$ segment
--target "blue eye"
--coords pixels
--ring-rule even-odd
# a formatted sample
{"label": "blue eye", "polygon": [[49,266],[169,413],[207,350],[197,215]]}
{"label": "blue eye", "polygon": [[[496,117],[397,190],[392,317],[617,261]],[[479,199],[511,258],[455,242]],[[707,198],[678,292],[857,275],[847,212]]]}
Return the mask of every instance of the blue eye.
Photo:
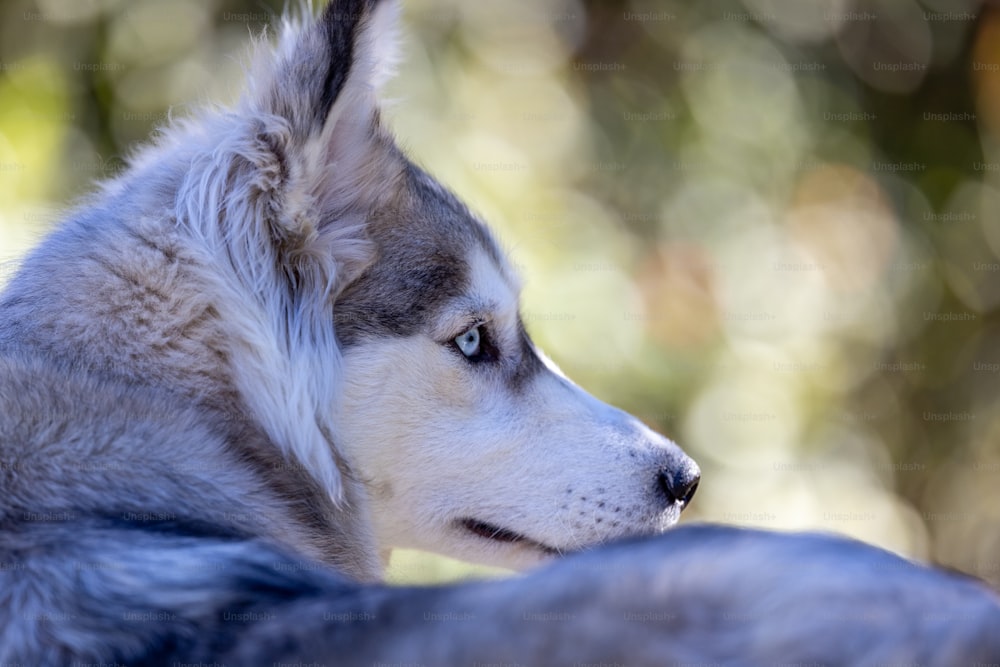
{"label": "blue eye", "polygon": [[481,338],[479,324],[454,339],[454,343],[465,356],[470,358],[479,355]]}

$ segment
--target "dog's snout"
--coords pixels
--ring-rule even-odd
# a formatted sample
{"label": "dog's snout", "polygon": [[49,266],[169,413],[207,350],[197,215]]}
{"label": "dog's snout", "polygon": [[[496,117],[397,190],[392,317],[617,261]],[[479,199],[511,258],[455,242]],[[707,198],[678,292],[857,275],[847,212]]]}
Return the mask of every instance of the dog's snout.
{"label": "dog's snout", "polygon": [[658,485],[660,490],[670,503],[677,503],[684,507],[689,504],[697,489],[700,479],[700,470],[694,462],[690,461],[677,468],[661,471],[658,477]]}

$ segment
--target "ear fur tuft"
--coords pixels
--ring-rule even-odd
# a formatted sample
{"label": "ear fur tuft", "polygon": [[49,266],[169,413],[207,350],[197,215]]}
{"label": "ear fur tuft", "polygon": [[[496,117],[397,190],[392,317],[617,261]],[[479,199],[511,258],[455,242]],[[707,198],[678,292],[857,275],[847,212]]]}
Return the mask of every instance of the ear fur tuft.
{"label": "ear fur tuft", "polygon": [[392,62],[393,44],[398,5],[392,0],[334,0],[315,21],[285,19],[276,49],[257,54],[248,77],[247,89],[236,111],[217,120],[227,133],[214,139],[214,149],[193,160],[180,197],[190,207],[177,215],[193,225],[222,271],[251,298],[233,303],[253,303],[253,307],[226,313],[235,329],[253,331],[255,337],[237,341],[253,361],[234,370],[239,390],[273,441],[289,456],[308,468],[335,500],[341,499],[343,486],[329,421],[339,375],[339,353],[333,327],[335,298],[375,257],[365,229],[372,213],[389,203],[406,163],[389,134],[380,127],[376,92]]}

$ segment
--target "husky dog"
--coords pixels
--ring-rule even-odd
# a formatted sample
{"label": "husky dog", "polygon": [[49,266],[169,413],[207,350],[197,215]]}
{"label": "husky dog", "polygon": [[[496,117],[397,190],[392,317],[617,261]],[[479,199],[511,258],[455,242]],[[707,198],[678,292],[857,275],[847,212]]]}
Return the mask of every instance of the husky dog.
{"label": "husky dog", "polygon": [[5,390],[4,457],[24,468],[3,494],[7,513],[75,512],[74,521],[96,515],[172,516],[268,538],[362,580],[378,579],[381,554],[395,547],[415,547],[510,568],[531,566],[558,554],[621,537],[658,533],[677,521],[700,481],[697,465],[672,442],[646,428],[639,420],[594,399],[569,381],[533,346],[518,315],[518,279],[485,226],[449,192],[402,154],[380,122],[375,93],[387,56],[381,51],[394,17],[394,5],[354,1],[331,4],[319,22],[287,25],[275,53],[261,48],[245,96],[233,111],[210,112],[166,130],[156,145],[136,155],[127,174],[108,184],[32,253],[0,301]]}
{"label": "husky dog", "polygon": [[[26,261],[0,299],[0,501],[4,557],[18,567],[3,576],[7,608],[21,615],[0,625],[0,658],[43,644],[59,657],[85,644],[80,626],[45,620],[83,592],[61,591],[54,570],[71,565],[94,578],[90,601],[99,609],[110,603],[102,590],[118,575],[70,537],[116,555],[139,534],[257,538],[332,567],[354,580],[378,580],[384,556],[394,547],[417,547],[516,570],[614,538],[660,533],[676,521],[698,487],[699,468],[677,445],[579,389],[534,347],[518,314],[518,278],[486,227],[455,197],[402,154],[381,124],[375,94],[385,71],[396,9],[394,4],[352,0],[331,4],[318,21],[287,21],[276,50],[258,49],[245,94],[234,110],[210,111],[172,127],[56,229]],[[166,565],[150,563],[143,589],[173,596],[177,583],[156,576]],[[173,607],[152,597],[134,610]],[[201,585],[218,575],[205,568]]]}
{"label": "husky dog", "polygon": [[[891,590],[873,573],[878,551],[816,538],[788,538],[706,527],[575,555],[519,580],[433,589],[387,587],[377,584],[385,556],[394,547],[417,547],[518,570],[621,538],[657,535],[676,522],[698,487],[699,467],[673,443],[572,385],[532,344],[518,315],[518,279],[487,229],[450,193],[402,154],[380,122],[375,94],[391,55],[383,53],[396,8],[373,0],[343,0],[328,6],[318,20],[287,21],[275,51],[260,49],[237,108],[211,111],[166,129],[154,145],[133,158],[128,171],[85,202],[31,254],[0,298],[0,664],[191,663],[266,664],[307,660],[343,665],[395,662],[462,664],[502,661],[550,665],[599,660],[645,665],[718,656],[964,657],[997,655],[983,628],[997,617],[996,600],[978,586],[895,560]],[[821,598],[858,607],[860,589],[886,616],[846,644],[836,633],[819,643]],[[934,644],[958,614],[964,619],[952,643]],[[838,632],[855,631],[859,617],[829,618]],[[898,618],[917,610],[938,610],[946,620]],[[789,564],[805,559],[801,579],[789,580]],[[839,554],[857,578],[845,589]],[[898,647],[926,629],[911,651]]]}

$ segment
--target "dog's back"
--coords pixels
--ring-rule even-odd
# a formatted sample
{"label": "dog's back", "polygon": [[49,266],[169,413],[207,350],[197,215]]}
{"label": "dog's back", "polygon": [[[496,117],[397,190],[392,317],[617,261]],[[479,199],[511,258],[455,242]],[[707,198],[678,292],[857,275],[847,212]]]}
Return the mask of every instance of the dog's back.
{"label": "dog's back", "polygon": [[12,664],[66,664],[76,662],[270,664],[289,662],[357,666],[377,664],[539,664],[556,666],[600,663],[647,667],[681,664],[983,665],[1000,659],[1000,607],[995,596],[972,582],[916,566],[864,545],[827,537],[782,535],[707,526],[684,527],[654,539],[575,556],[526,577],[497,582],[434,588],[365,587],[257,540],[203,532],[204,526],[167,521],[125,528],[114,519],[77,522],[71,530],[47,522],[5,537],[0,556],[20,566],[3,570],[3,659]]}
{"label": "dog's back", "polygon": [[0,527],[0,662],[7,664],[63,664],[131,659],[160,653],[173,646],[179,652],[194,633],[208,629],[220,610],[260,605],[267,599],[266,581],[253,582],[254,568],[273,571],[281,558],[261,544],[305,540],[293,524],[283,524],[274,518],[283,501],[225,446],[232,427],[221,415],[190,407],[178,395],[140,384],[125,384],[106,373],[9,346],[0,349]]}

